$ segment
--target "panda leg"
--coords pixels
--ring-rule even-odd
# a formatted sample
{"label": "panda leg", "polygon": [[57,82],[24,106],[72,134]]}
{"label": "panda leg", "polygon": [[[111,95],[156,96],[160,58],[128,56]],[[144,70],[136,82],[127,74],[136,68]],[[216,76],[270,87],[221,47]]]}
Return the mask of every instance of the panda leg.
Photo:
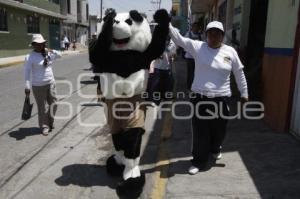
{"label": "panda leg", "polygon": [[145,175],[141,173],[139,168],[140,152],[141,146],[142,136],[145,130],[141,128],[132,128],[123,133],[124,137],[123,136],[124,146],[124,158],[123,162],[125,166],[123,173],[123,180],[118,183],[117,190],[117,194],[121,197],[131,198],[135,198],[139,197],[143,190],[145,182]]}
{"label": "panda leg", "polygon": [[122,149],[122,133],[117,133],[119,134],[112,134],[112,138],[116,151],[116,153],[108,158],[106,164],[106,169],[108,174],[113,177],[121,177],[125,167],[123,162],[124,156],[124,152],[120,149]]}

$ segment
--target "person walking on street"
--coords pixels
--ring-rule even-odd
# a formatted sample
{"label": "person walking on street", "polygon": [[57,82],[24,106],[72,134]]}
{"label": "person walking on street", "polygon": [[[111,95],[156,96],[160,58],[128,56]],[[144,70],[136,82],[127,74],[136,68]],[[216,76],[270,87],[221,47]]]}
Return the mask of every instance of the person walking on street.
{"label": "person walking on street", "polygon": [[241,95],[242,101],[248,101],[248,92],[246,79],[243,70],[243,66],[235,49],[223,43],[224,35],[223,23],[214,20],[207,25],[206,30],[207,42],[197,41],[188,38],[182,37],[178,31],[170,25],[170,35],[175,44],[184,48],[187,52],[191,54],[195,60],[195,75],[192,87],[193,96],[191,100],[195,108],[195,112],[192,119],[192,132],[193,136],[192,157],[192,165],[189,169],[189,174],[195,174],[201,170],[209,168],[208,162],[211,153],[215,159],[220,159],[222,155],[221,152],[222,144],[226,134],[227,119],[223,116],[229,116],[228,99],[231,95],[230,82],[230,75],[232,70]]}
{"label": "person walking on street", "polygon": [[65,50],[68,50],[70,45],[70,42],[67,36],[65,34],[63,41],[65,46]]}
{"label": "person walking on street", "polygon": [[[97,101],[99,102],[104,100],[103,96],[102,95],[100,82],[100,78],[99,75],[95,74],[93,78],[93,80],[97,81]],[[96,32],[92,34],[92,37],[90,41],[89,42],[89,53],[91,49],[95,47],[93,46],[96,45],[97,41],[97,34]],[[89,69],[88,70],[94,71],[95,66],[91,63],[91,58],[89,58],[91,65]],[[90,53],[89,54],[90,56]]]}
{"label": "person walking on street", "polygon": [[176,46],[173,41],[169,38],[167,41],[165,50],[162,55],[158,58],[152,61],[150,67],[150,78],[149,76],[150,81],[148,83],[148,87],[149,97],[151,101],[158,105],[161,101],[162,99],[166,99],[167,98],[167,94],[168,92],[172,92],[173,86],[172,68],[171,67],[173,60],[173,59],[176,54]]}
{"label": "person walking on street", "polygon": [[[47,135],[54,127],[54,116],[57,108],[56,101],[57,101],[56,94],[55,81],[52,68],[52,64],[54,60],[61,57],[61,53],[55,50],[47,49],[46,46],[46,41],[41,34],[33,34],[32,39],[32,43],[33,51],[25,57],[24,71],[25,81],[25,94],[30,96],[30,86],[32,86],[32,90],[37,104],[38,112],[38,116],[39,126],[41,129],[43,135]],[[46,108],[46,104],[49,104],[48,108]]]}
{"label": "person walking on street", "polygon": [[[88,48],[90,52],[90,48],[91,50],[96,43],[97,41],[97,33],[95,33],[97,32],[93,33],[91,39],[90,38]],[[92,62],[91,65],[89,69],[87,69],[93,71],[94,66],[93,66]]]}
{"label": "person walking on street", "polygon": [[[191,89],[191,86],[194,78],[195,64],[194,58],[193,57],[190,53],[186,51],[184,56],[186,60],[187,66],[187,88],[190,92]],[[195,22],[194,24],[193,22],[191,29],[186,33],[185,37],[195,40],[197,40],[202,41],[199,24]]]}

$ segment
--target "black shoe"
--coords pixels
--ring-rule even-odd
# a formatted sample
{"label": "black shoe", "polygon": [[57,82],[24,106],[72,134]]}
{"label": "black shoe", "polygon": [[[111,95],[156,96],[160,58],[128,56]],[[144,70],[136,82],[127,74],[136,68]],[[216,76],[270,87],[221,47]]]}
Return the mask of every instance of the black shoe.
{"label": "black shoe", "polygon": [[109,175],[113,177],[121,177],[125,168],[125,166],[123,165],[119,165],[116,161],[114,157],[116,155],[114,155],[110,156],[107,160],[106,165],[106,170]]}
{"label": "black shoe", "polygon": [[55,128],[54,125],[50,125],[49,128],[49,132],[50,132]]}
{"label": "black shoe", "polygon": [[205,171],[209,170],[208,167],[208,162],[199,162],[193,159],[191,161],[193,167],[195,167],[199,170],[197,172]]}
{"label": "black shoe", "polygon": [[119,197],[122,198],[134,199],[139,197],[141,194],[142,193],[145,182],[145,174],[141,173],[141,176],[136,178],[130,178],[126,180],[124,180],[118,183],[116,190]]}

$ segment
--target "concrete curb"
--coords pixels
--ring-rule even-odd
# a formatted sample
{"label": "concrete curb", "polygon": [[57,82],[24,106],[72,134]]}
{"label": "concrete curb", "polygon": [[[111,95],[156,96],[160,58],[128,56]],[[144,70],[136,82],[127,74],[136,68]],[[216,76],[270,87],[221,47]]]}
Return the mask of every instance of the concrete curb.
{"label": "concrete curb", "polygon": [[[13,66],[24,63],[24,60],[25,54],[24,57],[20,58],[22,56],[17,56],[15,60],[11,61],[3,61],[3,63],[1,63],[1,57],[0,60],[0,68],[10,67]],[[88,50],[86,49],[82,49],[84,50],[72,51],[62,52],[62,57],[73,55],[75,55],[87,52]],[[7,59],[5,58],[4,58],[2,59]]]}
{"label": "concrete curb", "polygon": [[23,63],[25,61],[13,61],[15,62],[11,62],[6,64],[0,64],[0,68],[10,67],[13,66]]}

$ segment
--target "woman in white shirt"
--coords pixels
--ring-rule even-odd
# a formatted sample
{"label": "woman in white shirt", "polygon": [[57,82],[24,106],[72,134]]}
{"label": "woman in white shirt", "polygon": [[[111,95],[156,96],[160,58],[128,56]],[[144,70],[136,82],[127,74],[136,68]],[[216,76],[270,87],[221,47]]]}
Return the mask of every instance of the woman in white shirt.
{"label": "woman in white shirt", "polygon": [[243,70],[243,65],[240,60],[236,51],[232,47],[228,46],[223,43],[224,35],[223,23],[214,20],[207,25],[206,30],[207,42],[197,41],[182,37],[176,29],[170,25],[170,35],[175,44],[184,48],[186,52],[190,53],[195,60],[195,69],[194,78],[191,89],[195,94],[191,100],[195,108],[195,113],[192,120],[193,141],[192,156],[193,154],[192,165],[189,169],[189,174],[195,174],[201,170],[208,169],[208,162],[210,154],[216,159],[220,159],[222,144],[226,134],[227,119],[223,116],[228,116],[229,112],[227,104],[228,99],[231,95],[230,82],[230,74],[233,72],[243,101],[248,101],[248,93],[247,84]]}
{"label": "woman in white shirt", "polygon": [[[33,51],[25,57],[24,71],[25,81],[25,94],[28,95],[30,94],[30,88],[32,85],[32,90],[37,104],[38,110],[38,114],[39,126],[41,129],[43,135],[47,135],[54,127],[54,116],[57,108],[56,105],[56,98],[55,81],[52,69],[52,63],[56,58],[61,57],[61,53],[57,51],[48,49],[46,47],[46,41],[41,34],[34,34],[32,37],[32,43]],[[46,109],[46,104],[49,104],[48,109]]]}

